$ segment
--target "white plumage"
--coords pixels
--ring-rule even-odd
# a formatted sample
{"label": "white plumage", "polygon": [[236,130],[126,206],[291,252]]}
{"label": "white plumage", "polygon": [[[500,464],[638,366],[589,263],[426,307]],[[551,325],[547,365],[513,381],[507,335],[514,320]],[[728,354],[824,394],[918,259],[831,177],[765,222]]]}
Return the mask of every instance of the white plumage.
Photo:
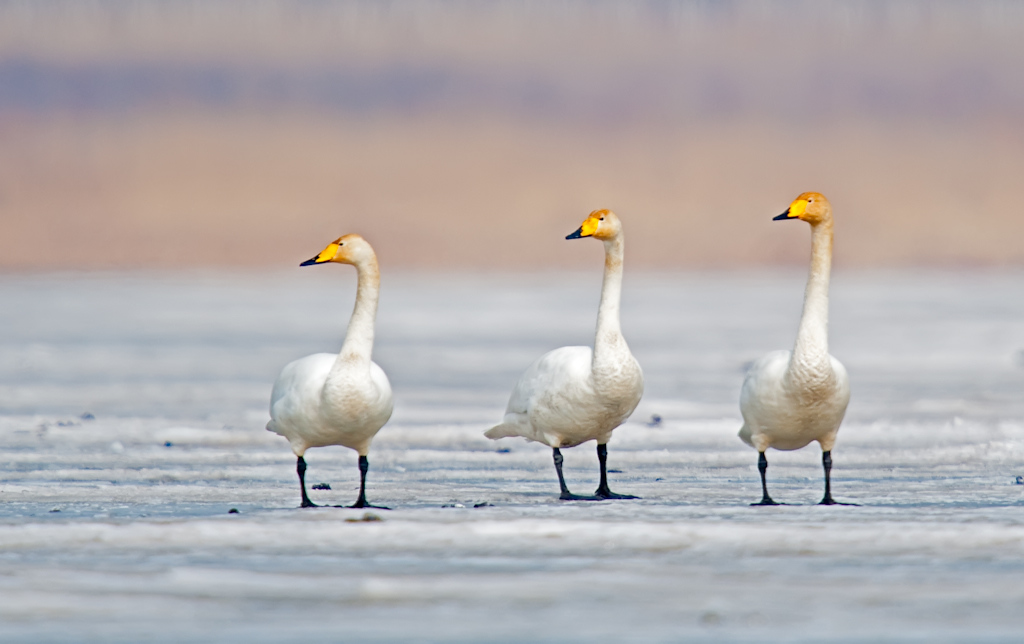
{"label": "white plumage", "polygon": [[[621,333],[619,318],[624,241],[620,221],[611,211],[601,210],[592,213],[580,228],[566,239],[592,236],[605,242],[605,272],[594,348],[577,346],[560,348],[543,355],[526,370],[513,389],[502,423],[488,430],[484,435],[493,439],[520,436],[552,447],[563,500],[588,500],[636,497],[614,494],[608,487],[606,470],[607,444],[614,429],[623,423],[638,405],[643,392],[643,376],[640,366],[632,355]],[[569,492],[564,480],[560,448],[575,446],[590,440],[597,440],[601,475],[599,487],[593,497],[575,495]]]}
{"label": "white plumage", "polygon": [[746,375],[741,392],[741,410],[745,420],[740,436],[745,442],[761,451],[768,447],[783,450],[799,449],[814,441],[820,441],[824,449],[832,448],[850,397],[849,380],[845,367],[834,357],[828,355],[829,361],[803,373],[796,373],[791,369],[793,352],[781,350],[766,355],[753,364]]}
{"label": "white plumage", "polygon": [[849,378],[843,365],[828,353],[828,293],[832,252],[833,226],[830,203],[819,193],[804,193],[793,202],[787,211],[774,219],[802,219],[812,225],[812,257],[801,320],[794,351],[775,351],[756,361],[748,371],[741,390],[740,407],[745,422],[739,433],[741,439],[758,450],[763,497],[757,505],[774,505],[766,486],[767,459],[764,453],[769,447],[782,450],[800,449],[815,440],[822,446],[825,477],[825,493],[821,504],[834,504],[830,489],[831,452],[850,398]]}
{"label": "white plumage", "polygon": [[286,365],[275,383],[271,397],[269,430],[286,437],[296,455],[303,507],[315,506],[307,496],[304,478],[306,466],[303,456],[308,448],[340,444],[359,453],[360,491],[354,507],[368,507],[365,496],[365,482],[368,465],[367,455],[372,439],[390,417],[393,409],[392,390],[383,369],[371,361],[376,311],[379,294],[379,270],[373,248],[358,235],[346,235],[333,242],[316,257],[301,265],[313,265],[333,262],[352,264],[357,267],[358,281],[356,303],[341,351],[338,355],[323,353],[307,356]]}
{"label": "white plumage", "polygon": [[361,455],[367,454],[372,438],[390,417],[392,409],[392,394],[389,381],[381,368],[375,363],[370,362],[368,372],[364,365],[340,360],[337,354],[319,353],[295,360],[284,367],[274,386],[271,398],[271,421],[267,428],[288,439],[297,456],[302,456],[308,448],[341,445],[357,451]]}

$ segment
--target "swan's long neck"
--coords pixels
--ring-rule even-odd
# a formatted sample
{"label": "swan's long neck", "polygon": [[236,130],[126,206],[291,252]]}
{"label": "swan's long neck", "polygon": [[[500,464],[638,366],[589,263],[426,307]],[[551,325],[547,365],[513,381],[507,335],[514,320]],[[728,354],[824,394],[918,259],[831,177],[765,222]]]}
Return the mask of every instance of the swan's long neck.
{"label": "swan's long neck", "polygon": [[344,343],[339,354],[338,365],[342,363],[370,363],[374,339],[375,320],[379,297],[380,275],[376,257],[372,257],[356,265],[358,280],[357,291],[354,309],[350,319]]}
{"label": "swan's long neck", "polygon": [[828,350],[828,301],[833,239],[833,227],[831,219],[827,219],[812,227],[812,247],[810,269],[805,295],[803,311],[789,372],[795,375],[809,375],[827,368],[827,372],[831,373]]}
{"label": "swan's long neck", "polygon": [[623,237],[621,233],[613,239],[605,241],[605,266],[601,298],[599,309],[592,366],[596,372],[599,366],[610,362],[623,351],[629,351],[621,332],[620,319],[620,307],[622,284],[624,245]]}

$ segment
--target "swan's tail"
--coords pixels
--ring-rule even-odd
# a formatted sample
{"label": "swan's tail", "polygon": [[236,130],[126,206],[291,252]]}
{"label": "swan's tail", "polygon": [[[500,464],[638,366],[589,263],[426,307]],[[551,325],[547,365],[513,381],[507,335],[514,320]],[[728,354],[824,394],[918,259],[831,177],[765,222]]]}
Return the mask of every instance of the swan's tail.
{"label": "swan's tail", "polygon": [[739,438],[745,443],[753,447],[752,432],[748,425],[745,422],[738,433]]}
{"label": "swan's tail", "polygon": [[493,439],[498,439],[506,437],[514,437],[520,435],[516,427],[505,423],[501,423],[486,431],[484,435],[488,438]]}

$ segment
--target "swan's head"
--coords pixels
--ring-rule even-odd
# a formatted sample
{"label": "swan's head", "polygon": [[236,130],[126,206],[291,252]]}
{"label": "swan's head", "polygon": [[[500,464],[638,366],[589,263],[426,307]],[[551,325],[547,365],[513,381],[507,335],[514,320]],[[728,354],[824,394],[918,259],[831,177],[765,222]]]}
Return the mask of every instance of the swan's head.
{"label": "swan's head", "polygon": [[831,207],[828,201],[822,194],[814,192],[805,192],[792,202],[785,212],[773,218],[775,220],[799,219],[807,222],[814,226],[831,217]]}
{"label": "swan's head", "polygon": [[369,243],[358,234],[347,234],[332,242],[316,256],[300,264],[300,266],[305,266],[332,263],[330,262],[356,265],[375,257],[374,252]]}
{"label": "swan's head", "polygon": [[611,211],[606,209],[593,211],[576,231],[567,236],[566,239],[574,239],[586,237],[594,237],[600,240],[604,241],[613,239],[619,235],[621,231],[621,223],[617,216]]}

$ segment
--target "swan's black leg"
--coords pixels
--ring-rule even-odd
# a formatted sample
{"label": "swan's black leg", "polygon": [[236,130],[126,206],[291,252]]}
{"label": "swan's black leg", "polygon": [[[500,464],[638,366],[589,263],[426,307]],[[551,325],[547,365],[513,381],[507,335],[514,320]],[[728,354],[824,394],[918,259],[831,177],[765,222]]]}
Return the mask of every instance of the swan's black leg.
{"label": "swan's black leg", "polygon": [[823,451],[823,457],[822,459],[824,471],[825,489],[823,500],[818,504],[825,505],[832,505],[837,504],[831,496],[830,487],[830,474],[832,465],[832,461],[830,451]]}
{"label": "swan's black leg", "polygon": [[365,495],[365,482],[369,466],[367,457],[364,455],[360,455],[358,461],[358,465],[360,473],[360,489],[358,499],[353,505],[348,507],[355,508],[366,508],[391,509],[383,506],[375,506],[367,503]]}
{"label": "swan's black leg", "polygon": [[561,490],[560,500],[604,500],[598,496],[586,496],[573,494],[569,491],[565,482],[562,469],[563,459],[559,448],[553,448],[553,458]]}
{"label": "swan's black leg", "polygon": [[308,499],[304,478],[307,467],[303,457],[299,456],[297,460],[297,471],[300,482],[301,496],[301,507],[319,507]]}
{"label": "swan's black leg", "polygon": [[606,499],[636,499],[640,497],[630,495],[618,494],[611,491],[608,485],[606,465],[607,457],[607,448],[606,444],[597,444],[597,451],[600,467],[600,483],[594,495]]}
{"label": "swan's black leg", "polygon": [[830,488],[830,476],[832,464],[830,450],[828,451],[823,451],[823,456],[822,460],[823,464],[825,480],[825,492],[822,500],[818,505],[844,505],[855,506],[858,504],[850,503],[841,503],[834,500],[831,495]]}
{"label": "swan's black leg", "polygon": [[770,498],[767,490],[766,479],[766,473],[768,466],[767,460],[764,452],[759,452],[758,467],[760,473],[763,495],[761,502],[750,504],[754,506],[767,505],[780,505]]}

